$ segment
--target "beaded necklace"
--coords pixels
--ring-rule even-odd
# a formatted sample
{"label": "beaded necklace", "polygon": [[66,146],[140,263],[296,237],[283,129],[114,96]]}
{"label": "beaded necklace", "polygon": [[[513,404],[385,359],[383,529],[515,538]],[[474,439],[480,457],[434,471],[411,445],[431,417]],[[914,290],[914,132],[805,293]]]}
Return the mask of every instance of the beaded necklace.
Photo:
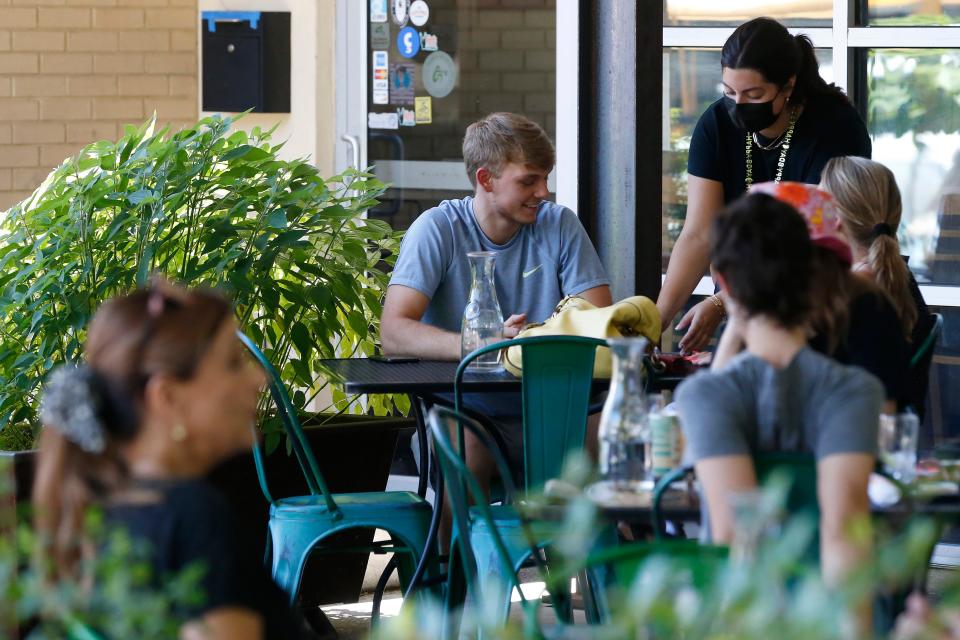
{"label": "beaded necklace", "polygon": [[[781,151],[778,161],[776,174],[774,182],[779,184],[781,181],[787,155],[797,119],[797,107],[793,107],[790,114],[788,127],[783,137]],[[748,132],[746,135],[746,172],[745,183],[746,191],[750,191],[753,182],[752,161],[752,148],[755,138],[754,134]],[[768,147],[764,147],[757,142],[757,145],[764,149],[768,150],[774,148],[775,144]]]}

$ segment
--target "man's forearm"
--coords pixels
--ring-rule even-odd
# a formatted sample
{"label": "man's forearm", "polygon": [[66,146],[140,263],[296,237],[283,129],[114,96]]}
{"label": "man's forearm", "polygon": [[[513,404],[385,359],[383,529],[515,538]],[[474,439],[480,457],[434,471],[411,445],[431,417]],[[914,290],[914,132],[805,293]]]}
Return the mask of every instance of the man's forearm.
{"label": "man's forearm", "polygon": [[381,325],[381,339],[384,352],[388,355],[404,355],[437,360],[460,360],[460,334],[444,330],[418,321],[405,318],[391,320],[386,326]]}

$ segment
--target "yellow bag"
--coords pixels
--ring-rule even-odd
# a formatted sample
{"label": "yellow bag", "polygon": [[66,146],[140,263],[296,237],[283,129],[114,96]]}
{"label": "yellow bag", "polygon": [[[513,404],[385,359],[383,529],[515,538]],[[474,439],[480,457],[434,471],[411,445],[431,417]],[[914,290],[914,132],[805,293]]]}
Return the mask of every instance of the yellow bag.
{"label": "yellow bag", "polygon": [[[660,315],[655,303],[645,296],[633,296],[608,307],[598,308],[583,298],[566,296],[558,305],[553,315],[543,323],[527,325],[517,336],[522,337],[557,335],[572,335],[604,339],[628,336],[644,336],[654,343],[659,342],[661,330]],[[594,378],[609,378],[612,373],[612,360],[609,348],[597,348],[594,370]],[[521,374],[522,364],[521,346],[512,346],[504,352],[503,367],[518,378]]]}

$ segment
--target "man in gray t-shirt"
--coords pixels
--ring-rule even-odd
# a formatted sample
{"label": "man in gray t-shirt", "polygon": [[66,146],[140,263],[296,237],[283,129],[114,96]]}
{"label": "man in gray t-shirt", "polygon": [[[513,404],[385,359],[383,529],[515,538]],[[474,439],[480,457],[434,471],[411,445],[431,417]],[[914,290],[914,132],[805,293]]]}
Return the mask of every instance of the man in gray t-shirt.
{"label": "man in gray t-shirt", "polygon": [[[494,113],[468,127],[462,146],[468,176],[475,190],[473,197],[445,201],[419,216],[405,235],[387,293],[381,320],[381,335],[384,352],[442,360],[460,360],[460,324],[471,286],[468,252],[483,250],[496,252],[495,281],[500,308],[505,315],[504,337],[514,337],[526,322],[544,321],[564,295],[579,295],[598,307],[612,304],[609,282],[596,252],[575,215],[570,210],[545,200],[549,193],[547,179],[555,164],[554,146],[541,127],[524,117],[507,113]],[[496,417],[510,459],[518,461],[521,428],[519,394],[508,396],[467,397],[467,407]],[[467,463],[483,482],[492,472],[490,460],[483,455],[481,446],[467,438]]]}
{"label": "man in gray t-shirt", "polygon": [[474,197],[445,201],[419,216],[405,235],[388,290],[381,322],[381,336],[385,352],[454,361],[460,358],[460,323],[471,285],[468,252],[484,250],[496,252],[495,279],[500,310],[506,315],[504,336],[513,338],[526,322],[540,322],[549,317],[557,303],[566,295],[579,295],[599,307],[612,304],[609,282],[596,252],[575,215],[568,209],[545,200],[549,193],[547,179],[554,166],[555,154],[551,141],[540,127],[519,114],[495,113],[469,126],[462,145],[467,172],[475,190]]}

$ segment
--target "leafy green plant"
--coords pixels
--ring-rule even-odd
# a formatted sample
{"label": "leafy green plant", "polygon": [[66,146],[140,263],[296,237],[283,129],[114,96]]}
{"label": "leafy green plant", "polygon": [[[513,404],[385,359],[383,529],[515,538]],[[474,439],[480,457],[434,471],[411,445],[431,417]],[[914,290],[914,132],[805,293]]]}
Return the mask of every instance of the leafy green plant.
{"label": "leafy green plant", "polygon": [[[522,616],[513,615],[505,626],[483,608],[489,604],[482,593],[453,616],[440,603],[426,598],[402,609],[398,617],[384,622],[372,636],[378,640],[405,640],[409,638],[440,637],[451,619],[462,618],[462,629],[468,634],[479,627],[484,637],[501,639],[530,638],[666,639],[681,638],[694,640],[765,639],[773,636],[787,640],[858,638],[854,610],[879,591],[896,592],[911,584],[937,538],[938,527],[928,520],[916,519],[899,534],[859,528],[853,535],[875,536],[874,548],[868,562],[853,571],[841,585],[828,586],[807,555],[816,533],[816,521],[801,513],[788,519],[752,544],[748,554],[736,548],[727,560],[717,562],[700,582],[693,575],[695,559],[660,551],[638,557],[638,561],[612,565],[631,572],[606,585],[610,616],[598,625],[566,627],[553,612],[524,610]],[[590,550],[594,542],[609,522],[599,517],[595,503],[577,490],[593,479],[582,462],[574,460],[565,470],[562,486],[555,486],[547,496],[526,496],[519,512],[535,515],[556,504],[561,495],[563,526],[554,544],[549,573],[539,575],[550,592],[587,567],[603,564],[603,558],[616,557],[617,549]],[[763,489],[762,501],[771,513],[780,512],[786,503],[788,480],[774,476]],[[960,620],[955,598],[934,613],[952,614]],[[642,541],[633,547],[642,551]]]}
{"label": "leafy green plant", "polygon": [[[154,122],[127,128],[121,140],[93,142],[52,172],[31,196],[9,210],[0,223],[0,423],[6,431],[38,428],[37,404],[39,384],[55,364],[80,358],[87,322],[102,300],[145,284],[156,271],[185,284],[225,288],[234,298],[242,329],[261,345],[294,393],[294,404],[303,409],[326,387],[317,359],[374,353],[383,296],[389,277],[380,264],[390,264],[399,250],[399,237],[384,221],[362,219],[386,188],[369,173],[352,170],[324,181],[309,162],[281,160],[267,130],[231,131],[232,118],[213,116],[175,133],[154,130]],[[386,413],[394,400],[374,397],[363,410],[334,388],[330,410]],[[281,440],[278,423],[265,423],[266,444],[269,451]],[[22,442],[23,438],[7,432],[7,442]]]}

